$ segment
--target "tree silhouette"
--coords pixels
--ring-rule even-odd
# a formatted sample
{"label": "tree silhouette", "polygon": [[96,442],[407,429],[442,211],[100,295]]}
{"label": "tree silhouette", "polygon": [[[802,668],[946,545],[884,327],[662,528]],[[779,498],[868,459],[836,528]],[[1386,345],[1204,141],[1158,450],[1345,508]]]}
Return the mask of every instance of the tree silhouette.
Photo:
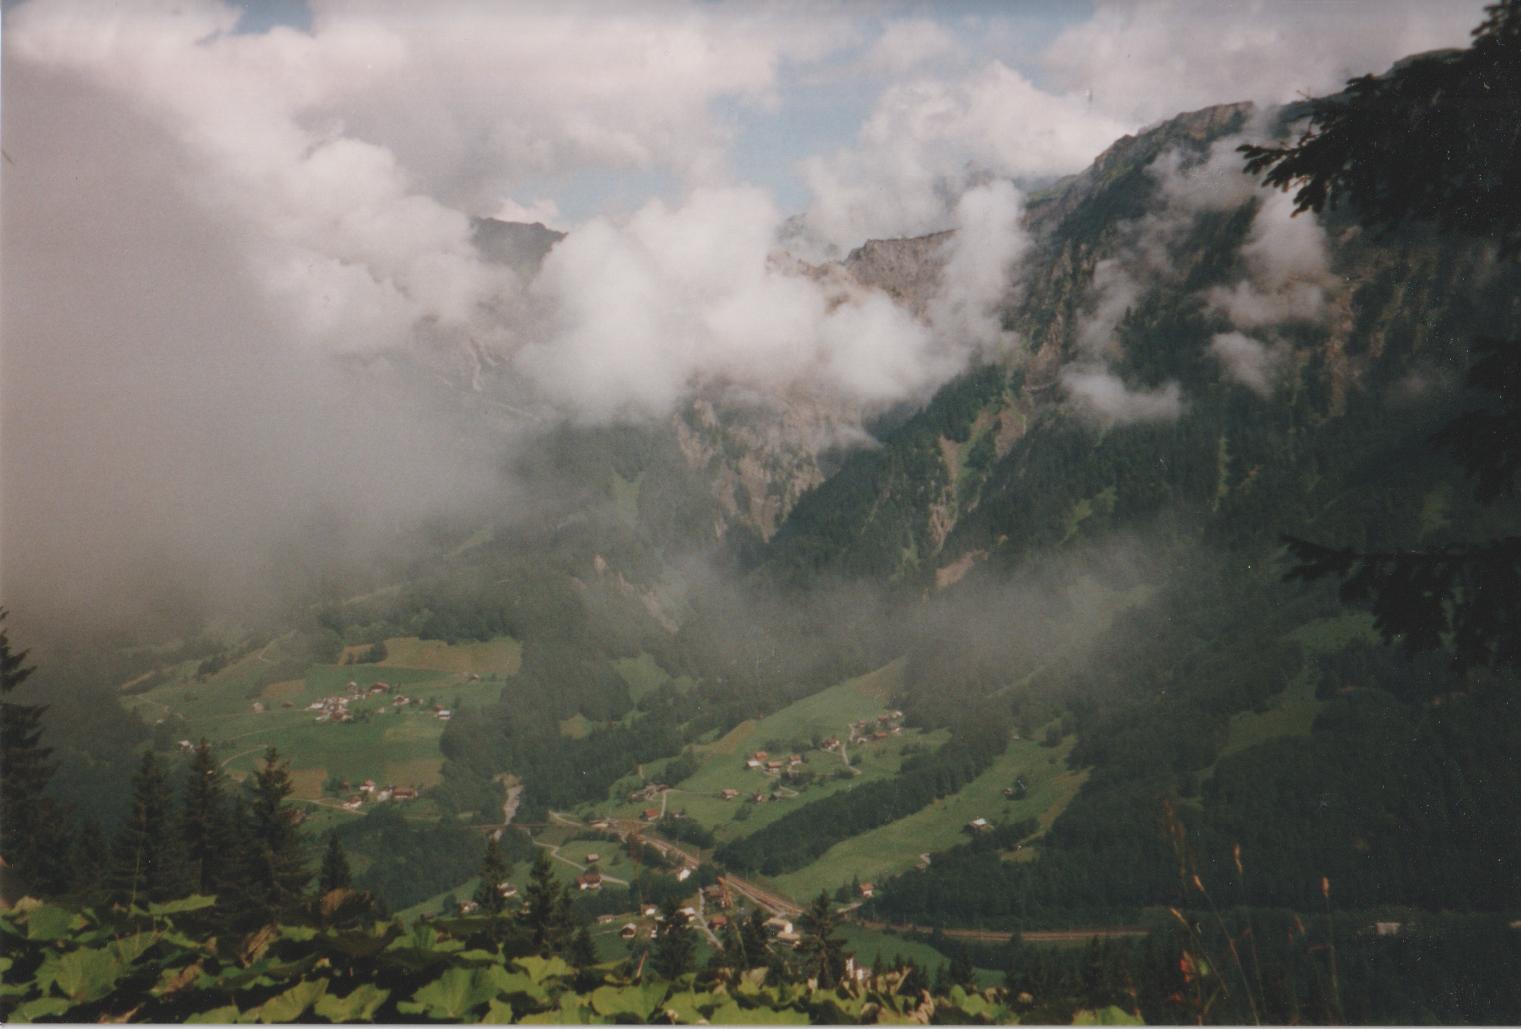
{"label": "tree silhouette", "polygon": [[[1309,102],[1307,129],[1293,146],[1241,146],[1248,173],[1266,172],[1263,185],[1294,192],[1295,213],[1333,208],[1346,200],[1364,225],[1384,231],[1409,220],[1433,222],[1493,246],[1500,260],[1521,258],[1521,0],[1504,0],[1489,7],[1469,49],[1408,58],[1383,76],[1353,79],[1342,94]],[[1337,577],[1344,602],[1367,604],[1384,639],[1418,652],[1449,646],[1460,665],[1521,665],[1521,535],[1419,551],[1360,552],[1287,536],[1283,540],[1297,562],[1289,576],[1306,580]],[[1521,472],[1521,340],[1478,339],[1466,382],[1475,404],[1433,436],[1433,443],[1451,452],[1473,480],[1477,497],[1485,503],[1511,493]]]}
{"label": "tree silhouette", "polygon": [[[7,879],[13,875],[29,886],[50,894],[68,886],[60,878],[68,863],[57,860],[61,848],[66,845],[66,828],[56,805],[44,794],[55,770],[50,760],[52,750],[41,743],[44,706],[22,704],[6,699],[0,702],[0,834],[0,851],[8,868]],[[35,668],[26,664],[27,651],[13,651],[3,624],[8,612],[0,607],[0,696],[8,696],[34,674]]]}

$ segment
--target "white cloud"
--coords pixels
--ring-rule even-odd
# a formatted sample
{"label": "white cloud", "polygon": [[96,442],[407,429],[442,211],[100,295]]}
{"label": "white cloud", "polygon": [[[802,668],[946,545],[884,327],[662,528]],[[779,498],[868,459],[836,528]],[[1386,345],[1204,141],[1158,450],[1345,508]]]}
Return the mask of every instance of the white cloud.
{"label": "white cloud", "polygon": [[881,73],[899,75],[955,53],[958,48],[954,37],[937,23],[927,18],[914,18],[890,22],[865,56],[864,62],[866,69]]}
{"label": "white cloud", "polygon": [[1205,295],[1210,307],[1227,315],[1236,327],[1252,329],[1289,322],[1319,322],[1327,313],[1327,290],[1336,284],[1329,271],[1329,258],[1324,230],[1314,213],[1294,215],[1292,199],[1285,193],[1274,191],[1262,193],[1262,201],[1241,251],[1249,274],[1229,287],[1215,287]]}
{"label": "white cloud", "polygon": [[1090,20],[1063,31],[1045,52],[1044,61],[1060,88],[1092,93],[1095,107],[1120,120],[1140,125],[1213,104],[1244,99],[1270,104],[1336,91],[1351,76],[1381,72],[1402,56],[1434,48],[1467,46],[1469,30],[1481,19],[1482,0],[1442,3],[1425,0],[1394,0],[1308,4],[1269,3],[1264,0],[1161,0],[1140,4],[1124,0],[1101,0]]}
{"label": "white cloud", "polygon": [[1269,345],[1239,332],[1219,333],[1212,338],[1209,347],[1210,353],[1220,364],[1227,377],[1263,397],[1270,394],[1276,377],[1282,372],[1290,358],[1290,353],[1286,345],[1279,343]]}
{"label": "white cloud", "polygon": [[1118,423],[1169,421],[1176,419],[1182,410],[1181,390],[1177,382],[1167,382],[1155,390],[1132,389],[1110,369],[1102,365],[1071,365],[1061,371],[1061,382],[1068,396],[1080,412],[1103,422]]}
{"label": "white cloud", "polygon": [[692,390],[713,384],[730,384],[774,395],[802,382],[858,402],[883,403],[919,393],[958,369],[962,355],[938,350],[927,329],[882,295],[804,276],[772,253],[781,218],[767,195],[752,188],[698,189],[679,207],[653,201],[622,223],[599,218],[575,230],[551,252],[531,291],[547,312],[545,333],[523,351],[515,364],[575,419],[594,421],[666,414]]}
{"label": "white cloud", "polygon": [[971,188],[958,199],[953,212],[955,233],[945,243],[940,290],[929,305],[928,318],[941,336],[973,345],[995,345],[1004,335],[999,320],[999,308],[1017,280],[1016,268],[1032,243],[1022,224],[1023,197],[1011,183],[1000,180]]}
{"label": "white cloud", "polygon": [[1048,176],[1080,170],[1125,130],[1122,124],[1092,112],[1080,98],[1043,93],[1018,72],[995,60],[957,80],[923,78],[893,85],[885,91],[853,145],[826,157],[813,157],[803,163],[803,175],[813,195],[806,222],[816,238],[841,249],[855,246],[866,239],[924,234],[950,226],[955,200],[970,186],[990,177],[1015,178]]}

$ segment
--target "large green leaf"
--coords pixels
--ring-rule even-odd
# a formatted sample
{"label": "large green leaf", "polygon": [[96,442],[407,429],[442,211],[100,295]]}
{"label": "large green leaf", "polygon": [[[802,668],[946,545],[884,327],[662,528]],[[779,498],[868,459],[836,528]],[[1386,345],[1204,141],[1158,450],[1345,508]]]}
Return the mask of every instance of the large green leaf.
{"label": "large green leaf", "polygon": [[561,958],[557,957],[544,958],[536,956],[530,956],[516,959],[515,964],[531,977],[536,982],[542,982],[551,978],[568,978],[574,975],[574,968]]}
{"label": "large green leaf", "polygon": [[390,995],[390,991],[378,987],[371,983],[364,983],[342,998],[328,992],[318,999],[313,1009],[314,1013],[334,1023],[347,1023],[371,1021],[376,1011]]}
{"label": "large green leaf", "polygon": [[162,916],[200,910],[213,906],[217,900],[214,896],[200,895],[192,895],[187,897],[162,903],[150,904],[148,910],[149,915]]}
{"label": "large green leaf", "polygon": [[[607,1021],[585,1003],[585,998],[567,990],[559,996],[559,1007],[547,1011],[537,1012],[525,1015],[519,1021],[523,1024],[602,1024]],[[493,1002],[492,1010],[496,1009],[498,1002]],[[490,1010],[486,1021],[492,1021]]]}
{"label": "large green leaf", "polygon": [[45,993],[52,984],[74,1003],[88,1003],[109,994],[126,969],[123,963],[110,951],[102,949],[82,949],[51,957],[37,970],[36,977],[40,987]]}
{"label": "large green leaf", "polygon": [[235,1005],[228,1005],[193,1014],[185,1018],[185,1024],[231,1024],[237,1022],[242,1014]]}
{"label": "large green leaf", "polygon": [[1071,1025],[1145,1025],[1143,1020],[1115,1005],[1111,1005],[1098,1009],[1081,1009],[1075,1012]]}
{"label": "large green leaf", "polygon": [[12,1012],[11,1019],[19,1023],[28,1023],[40,1018],[61,1015],[68,1011],[72,1005],[70,1001],[54,997],[44,997],[22,1004]]}
{"label": "large green leaf", "polygon": [[715,1008],[708,1016],[710,1022],[715,1025],[752,1024],[756,1025],[769,1024],[809,1024],[810,1020],[807,1013],[790,1008],[776,1008],[768,1006],[744,1008],[731,999],[726,1003]]}
{"label": "large green leaf", "polygon": [[27,920],[27,938],[35,940],[54,940],[62,938],[68,934],[73,926],[76,917],[75,913],[63,908],[52,905],[44,905],[29,912]]}
{"label": "large green leaf", "polygon": [[449,968],[437,979],[420,988],[409,1001],[397,1005],[402,1014],[424,1014],[432,1018],[460,1020],[475,1008],[494,997],[507,975],[498,965],[483,969]]}
{"label": "large green leaf", "polygon": [[244,1022],[279,1023],[294,1022],[325,993],[329,982],[325,979],[302,981],[245,1013],[238,1021]]}
{"label": "large green leaf", "polygon": [[709,1012],[727,998],[726,994],[721,996],[711,992],[698,992],[690,990],[672,994],[662,1005],[664,1011],[672,1015],[682,1023],[691,1024],[707,1019]]}
{"label": "large green leaf", "polygon": [[668,984],[660,981],[646,981],[638,985],[622,986],[602,986],[593,991],[591,998],[592,1006],[598,1013],[609,1017],[632,1016],[643,1022],[656,1010],[668,991]]}

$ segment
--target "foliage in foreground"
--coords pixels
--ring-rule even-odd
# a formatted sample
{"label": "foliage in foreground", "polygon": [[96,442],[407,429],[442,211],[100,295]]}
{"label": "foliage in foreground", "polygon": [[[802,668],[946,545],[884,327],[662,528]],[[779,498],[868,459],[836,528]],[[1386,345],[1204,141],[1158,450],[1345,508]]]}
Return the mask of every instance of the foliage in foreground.
{"label": "foliage in foreground", "polygon": [[[1019,1016],[1002,990],[971,991],[956,984],[939,993],[917,987],[906,970],[878,973],[828,989],[813,981],[783,982],[765,968],[705,974],[700,987],[692,973],[665,980],[642,974],[643,968],[575,967],[558,957],[504,957],[492,943],[490,918],[463,918],[405,929],[398,922],[367,927],[273,924],[234,942],[199,936],[199,922],[214,906],[213,898],[197,896],[144,908],[75,911],[28,898],[0,916],[5,955],[0,961],[0,1017],[14,1021],[288,1022],[439,1021],[555,1023],[663,1022],[733,1024],[1012,1022]],[[1117,1008],[1078,1014],[1091,1024],[1134,1020]],[[348,894],[340,889],[325,896],[318,918],[337,916]]]}

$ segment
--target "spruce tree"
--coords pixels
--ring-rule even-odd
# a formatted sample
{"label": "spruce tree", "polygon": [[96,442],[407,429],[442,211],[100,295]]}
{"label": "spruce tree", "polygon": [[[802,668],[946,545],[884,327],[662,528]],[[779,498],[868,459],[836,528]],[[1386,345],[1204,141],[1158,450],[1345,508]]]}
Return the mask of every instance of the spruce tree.
{"label": "spruce tree", "polygon": [[498,915],[505,910],[507,902],[500,889],[501,884],[505,882],[510,874],[510,866],[504,859],[498,844],[497,838],[493,835],[488,837],[480,871],[480,883],[473,898],[481,912],[494,916]]}
{"label": "spruce tree", "polygon": [[352,884],[352,875],[345,853],[336,832],[329,832],[328,843],[320,869],[318,882],[319,895],[325,895],[335,890],[350,888]]}
{"label": "spruce tree", "polygon": [[276,917],[298,903],[311,874],[305,863],[303,841],[297,826],[297,814],[285,801],[293,790],[286,762],[280,759],[276,748],[271,745],[266,752],[262,766],[254,773],[248,808],[247,830],[250,844],[252,885],[262,902],[266,917]]}
{"label": "spruce tree", "polygon": [[204,737],[195,749],[185,786],[182,831],[193,887],[199,894],[213,895],[225,877],[224,870],[233,841],[224,777]]}
{"label": "spruce tree", "polygon": [[766,964],[769,950],[765,911],[757,907],[752,909],[748,917],[743,920],[739,932],[740,941],[744,958],[741,968],[752,968],[761,967]]}
{"label": "spruce tree", "polygon": [[[19,704],[7,699],[0,702],[0,834],[0,852],[7,866],[28,886],[35,888],[39,879],[49,878],[49,866],[59,866],[55,847],[62,815],[44,794],[54,770],[50,761],[51,749],[41,745],[43,706]],[[36,671],[25,663],[28,651],[13,651],[5,628],[0,624],[0,696],[9,696]],[[8,613],[0,607],[1,624]]]}
{"label": "spruce tree", "polygon": [[827,893],[821,890],[809,907],[797,920],[801,936],[798,949],[803,973],[806,977],[816,979],[821,987],[834,987],[843,975],[845,960],[843,941],[834,935],[839,923],[838,915],[833,910]]}
{"label": "spruce tree", "polygon": [[661,978],[672,980],[693,970],[696,948],[696,941],[687,917],[678,907],[679,902],[669,898],[662,907],[661,914],[662,920],[656,939],[652,959],[653,968]]}
{"label": "spruce tree", "polygon": [[126,904],[164,901],[185,895],[191,887],[182,842],[175,823],[171,791],[164,771],[151,749],[145,751],[133,781],[133,793],[130,813],[117,835],[112,850],[110,892],[113,899]]}
{"label": "spruce tree", "polygon": [[560,891],[554,879],[548,857],[543,850],[539,850],[530,871],[530,879],[525,892],[527,922],[533,947],[536,953],[547,956],[553,952],[557,943],[556,939]]}

